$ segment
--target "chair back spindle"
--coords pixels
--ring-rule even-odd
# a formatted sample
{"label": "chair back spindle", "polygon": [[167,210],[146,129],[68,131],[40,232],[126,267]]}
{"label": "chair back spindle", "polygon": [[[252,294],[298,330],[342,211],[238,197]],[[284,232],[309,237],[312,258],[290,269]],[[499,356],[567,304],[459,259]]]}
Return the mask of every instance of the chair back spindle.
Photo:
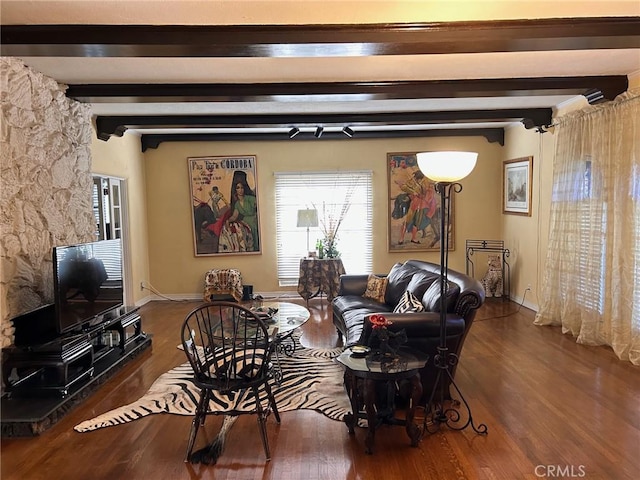
{"label": "chair back spindle", "polygon": [[[268,381],[272,377],[271,372],[272,364],[270,360],[275,332],[270,338],[267,326],[254,312],[236,303],[228,302],[212,302],[196,308],[186,317],[181,330],[183,348],[194,373],[194,382],[201,390],[201,398],[197,407],[187,451],[187,460],[191,459],[191,453],[199,425],[209,412],[208,405],[212,390],[226,395],[239,391],[251,391],[257,406],[252,414],[257,412],[267,459],[270,457],[265,426],[266,417],[272,409],[279,424],[280,419]],[[259,389],[264,389],[268,404],[264,409],[260,399]],[[246,412],[231,411],[226,414],[238,415]]]}

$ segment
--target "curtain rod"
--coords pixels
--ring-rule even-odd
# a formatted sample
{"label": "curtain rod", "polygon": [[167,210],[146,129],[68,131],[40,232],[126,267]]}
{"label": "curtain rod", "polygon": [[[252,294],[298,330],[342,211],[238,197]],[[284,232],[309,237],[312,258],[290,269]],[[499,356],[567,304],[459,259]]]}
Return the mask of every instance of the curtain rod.
{"label": "curtain rod", "polygon": [[580,110],[567,113],[555,119],[554,123],[548,127],[554,127],[581,117],[600,112],[607,109],[612,109],[634,100],[640,100],[640,86],[639,88],[635,88],[621,94],[612,101],[597,105],[591,105]]}

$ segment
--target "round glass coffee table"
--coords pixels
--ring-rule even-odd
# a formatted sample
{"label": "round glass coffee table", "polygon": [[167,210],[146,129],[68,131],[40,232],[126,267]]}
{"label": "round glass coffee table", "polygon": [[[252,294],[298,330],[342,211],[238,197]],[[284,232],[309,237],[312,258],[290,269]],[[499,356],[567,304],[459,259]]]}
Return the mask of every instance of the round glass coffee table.
{"label": "round glass coffee table", "polygon": [[[309,310],[303,306],[288,302],[266,302],[262,305],[262,309],[267,310],[270,308],[278,310],[273,314],[271,323],[278,326],[277,338],[280,343],[284,340],[290,338],[293,340],[292,335],[294,331],[308,321],[310,314]],[[292,354],[295,350],[295,341],[291,351],[286,351],[283,353]]]}
{"label": "round glass coffee table", "polygon": [[288,302],[264,302],[264,304],[256,309],[267,311],[271,308],[276,310],[267,324],[270,326],[277,326],[278,330],[274,342],[274,351],[276,359],[275,379],[278,383],[282,380],[282,375],[279,358],[280,353],[289,356],[293,356],[297,347],[296,337],[293,335],[294,331],[307,322],[310,317],[310,311],[303,306]]}

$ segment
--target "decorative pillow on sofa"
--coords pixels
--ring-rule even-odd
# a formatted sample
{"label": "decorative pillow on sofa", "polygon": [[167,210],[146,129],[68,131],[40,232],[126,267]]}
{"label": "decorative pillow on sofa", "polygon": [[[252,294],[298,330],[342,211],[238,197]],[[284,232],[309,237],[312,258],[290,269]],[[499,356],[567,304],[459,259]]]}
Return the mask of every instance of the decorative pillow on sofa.
{"label": "decorative pillow on sofa", "polygon": [[383,277],[379,277],[371,273],[368,278],[367,287],[363,297],[371,299],[381,303],[385,303],[385,293],[387,285],[387,278]]}
{"label": "decorative pillow on sofa", "polygon": [[406,291],[402,296],[399,302],[396,306],[393,311],[395,313],[414,313],[421,312],[425,311],[425,308],[421,301],[414,295],[410,291]]}

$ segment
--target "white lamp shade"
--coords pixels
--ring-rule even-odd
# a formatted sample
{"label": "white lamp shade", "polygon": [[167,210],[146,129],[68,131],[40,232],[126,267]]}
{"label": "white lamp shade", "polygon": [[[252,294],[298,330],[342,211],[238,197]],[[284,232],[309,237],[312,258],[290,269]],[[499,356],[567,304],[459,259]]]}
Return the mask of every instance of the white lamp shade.
{"label": "white lamp shade", "polygon": [[317,210],[313,209],[301,209],[303,210],[298,210],[297,215],[297,227],[318,227],[318,215]]}
{"label": "white lamp shade", "polygon": [[437,152],[423,152],[417,154],[417,161],[419,168],[425,176],[435,182],[456,182],[469,175],[474,168],[476,163],[478,154],[474,152],[450,151],[441,151]]}

